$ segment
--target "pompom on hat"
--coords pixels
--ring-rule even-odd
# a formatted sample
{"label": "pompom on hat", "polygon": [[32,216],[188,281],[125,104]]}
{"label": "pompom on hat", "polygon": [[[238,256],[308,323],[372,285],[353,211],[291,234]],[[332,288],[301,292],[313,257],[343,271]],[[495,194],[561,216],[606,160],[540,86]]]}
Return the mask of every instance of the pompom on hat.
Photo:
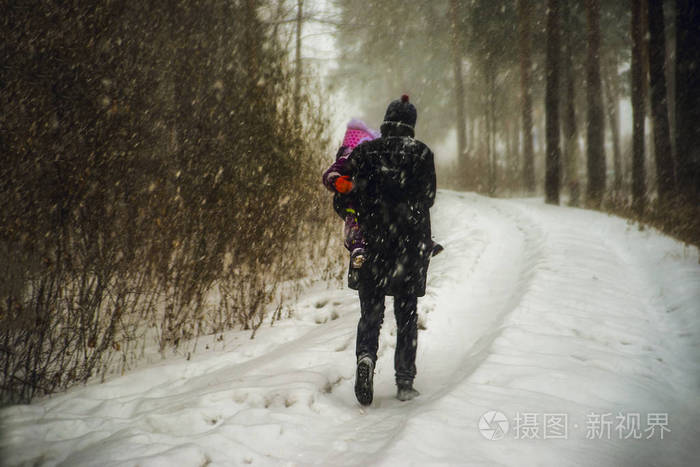
{"label": "pompom on hat", "polygon": [[414,130],[417,118],[417,111],[414,105],[410,103],[409,97],[407,94],[403,94],[400,99],[392,101],[387,108],[384,118],[383,124],[391,123],[391,124],[409,127]]}

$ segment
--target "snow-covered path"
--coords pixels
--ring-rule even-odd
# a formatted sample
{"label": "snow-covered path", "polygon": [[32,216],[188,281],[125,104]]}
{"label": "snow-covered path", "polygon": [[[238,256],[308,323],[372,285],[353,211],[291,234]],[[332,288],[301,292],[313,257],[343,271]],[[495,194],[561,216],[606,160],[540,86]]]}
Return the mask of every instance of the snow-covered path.
{"label": "snow-covered path", "polygon": [[[595,212],[547,206],[533,200],[509,201],[441,191],[433,215],[434,235],[447,249],[432,261],[427,296],[419,301],[420,323],[417,387],[423,395],[405,404],[394,399],[393,370],[395,327],[389,298],[375,377],[375,403],[362,410],[353,397],[355,327],[359,310],[355,292],[317,287],[293,306],[294,317],[260,330],[252,342],[246,332],[229,332],[223,343],[209,342],[216,349],[196,355],[189,361],[171,358],[100,385],[90,385],[29,405],[0,410],[0,460],[9,465],[126,465],[351,464],[422,465],[428,463],[499,465],[691,465],[700,458],[700,275],[698,251],[651,231],[640,232],[623,220]],[[501,433],[488,430],[506,424],[479,424],[481,415],[495,411],[504,414],[509,429],[501,439]]]}

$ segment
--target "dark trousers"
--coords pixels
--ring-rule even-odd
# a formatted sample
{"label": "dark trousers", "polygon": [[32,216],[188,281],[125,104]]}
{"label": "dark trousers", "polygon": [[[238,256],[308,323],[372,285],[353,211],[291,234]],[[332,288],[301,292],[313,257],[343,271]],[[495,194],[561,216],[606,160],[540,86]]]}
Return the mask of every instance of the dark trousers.
{"label": "dark trousers", "polygon": [[[417,299],[415,295],[399,296],[394,298],[394,309],[397,326],[397,341],[394,360],[395,368],[396,383],[412,383],[416,373],[415,363],[417,344]],[[358,358],[368,354],[376,363],[379,335],[380,329],[383,321],[385,306],[385,296],[375,288],[360,286],[359,293],[361,312],[361,316],[358,326],[356,346],[356,354]]]}

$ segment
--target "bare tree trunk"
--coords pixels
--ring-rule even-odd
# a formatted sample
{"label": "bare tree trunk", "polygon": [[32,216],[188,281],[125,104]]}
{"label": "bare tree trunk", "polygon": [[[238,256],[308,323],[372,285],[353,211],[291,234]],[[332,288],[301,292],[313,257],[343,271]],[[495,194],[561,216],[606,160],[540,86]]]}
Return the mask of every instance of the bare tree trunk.
{"label": "bare tree trunk", "polygon": [[521,92],[522,111],[523,145],[523,180],[526,192],[534,194],[535,188],[534,154],[533,135],[532,100],[531,66],[530,36],[531,22],[531,9],[530,0],[518,0],[520,48]]}
{"label": "bare tree trunk", "polygon": [[560,148],[559,93],[559,62],[560,48],[559,15],[559,0],[548,0],[547,7],[546,82],[545,108],[546,136],[545,201],[550,204],[559,204],[560,176],[560,161],[561,157]]}
{"label": "bare tree trunk", "polygon": [[588,170],[587,203],[592,208],[600,209],[605,192],[605,176],[606,166],[604,144],[604,116],[602,100],[602,89],[600,71],[600,0],[586,0],[587,22],[587,56],[586,69],[587,84],[586,88],[587,100],[587,166]]}
{"label": "bare tree trunk", "polygon": [[[482,108],[483,116],[479,122],[477,134],[481,136],[477,150],[477,165],[475,181],[479,192],[488,193],[489,189],[490,173],[490,134],[491,128],[488,107],[488,96],[484,96],[480,101]],[[489,86],[486,82],[484,86]]]}
{"label": "bare tree trunk", "polygon": [[613,195],[615,199],[620,195],[622,187],[622,179],[621,156],[620,142],[619,119],[619,92],[617,80],[618,78],[616,70],[618,65],[612,55],[604,68],[603,78],[605,89],[605,106],[612,136],[614,177],[613,184]]}
{"label": "bare tree trunk", "polygon": [[478,123],[478,118],[469,118],[468,121],[468,150],[470,152],[474,150],[478,146],[475,142],[475,130]]}
{"label": "bare tree trunk", "polygon": [[460,31],[458,25],[459,17],[457,0],[450,0],[450,13],[454,76],[456,107],[456,126],[457,140],[458,160],[460,176],[466,173],[466,142],[465,101],[462,65],[462,53],[460,37]]}
{"label": "bare tree trunk", "polygon": [[653,127],[657,181],[657,188],[660,202],[666,207],[674,195],[675,185],[674,163],[671,148],[667,101],[666,82],[664,67],[665,63],[665,40],[663,6],[661,0],[647,0],[648,4],[649,50],[649,62]]}
{"label": "bare tree trunk", "polygon": [[[642,50],[642,65],[643,69],[645,114],[646,117],[651,117],[652,113],[651,105],[649,77],[650,73],[649,66],[649,53],[648,6],[648,1],[642,1],[642,29],[643,33]],[[648,119],[649,126],[648,130],[645,130],[644,140],[645,152],[645,176],[647,191],[647,196],[651,189],[655,187],[656,180],[655,153],[655,147],[653,143],[654,123],[653,117]]]}
{"label": "bare tree trunk", "polygon": [[566,86],[565,95],[565,105],[563,121],[563,127],[565,143],[564,150],[564,178],[570,197],[569,204],[572,206],[578,206],[580,194],[578,176],[578,141],[575,106],[575,95],[574,74],[572,57],[573,51],[571,36],[571,29],[573,26],[571,19],[571,13],[565,8],[565,22],[566,26],[563,29],[563,40],[565,47],[565,52],[563,55],[563,61],[564,77]]}
{"label": "bare tree trunk", "polygon": [[282,23],[284,14],[283,15],[285,4],[285,0],[277,0],[277,6],[274,18],[274,23],[272,33],[272,37],[278,37],[279,27]]}
{"label": "bare tree trunk", "polygon": [[509,155],[508,184],[509,185],[511,194],[519,193],[521,191],[522,183],[520,175],[520,165],[519,142],[520,133],[519,122],[509,118],[508,123]]}
{"label": "bare tree trunk", "polygon": [[645,101],[643,66],[643,41],[642,0],[631,0],[631,9],[632,13],[631,22],[632,51],[631,64],[631,98],[633,117],[632,166],[632,207],[637,216],[643,216],[646,201],[645,196],[646,189],[644,153]]}
{"label": "bare tree trunk", "polygon": [[675,116],[676,118],[675,103],[675,88],[676,82],[675,77],[676,67],[675,69],[676,55],[676,30],[675,19],[676,15],[675,6],[675,2],[669,2],[664,4],[665,18],[670,18],[670,21],[665,21],[665,30],[666,56],[665,69],[667,89],[667,100],[671,145],[675,163],[676,175],[676,188],[678,188],[678,163],[675,144],[676,127]]}
{"label": "bare tree trunk", "polygon": [[297,0],[296,38],[295,63],[295,76],[294,99],[295,113],[299,115],[301,108],[301,93],[302,67],[301,51],[302,43],[302,38],[301,38],[303,22],[303,0]]}
{"label": "bare tree trunk", "polygon": [[496,192],[497,178],[497,164],[496,141],[497,130],[496,125],[495,107],[496,103],[496,80],[495,65],[491,57],[487,62],[488,100],[488,106],[487,110],[488,116],[488,150],[489,186],[488,191],[490,196],[494,196]]}
{"label": "bare tree trunk", "polygon": [[258,0],[246,0],[244,10],[246,28],[244,30],[244,35],[246,43],[250,45],[246,50],[245,59],[245,65],[248,76],[248,89],[251,94],[255,94],[257,86],[259,68],[258,63],[258,49],[256,45],[257,41],[254,30],[257,26],[257,14]]}
{"label": "bare tree trunk", "polygon": [[676,31],[677,35],[676,50],[676,142],[678,161],[678,168],[680,191],[682,195],[691,206],[700,206],[700,73],[698,69],[700,61],[700,7],[696,0],[676,0]]}

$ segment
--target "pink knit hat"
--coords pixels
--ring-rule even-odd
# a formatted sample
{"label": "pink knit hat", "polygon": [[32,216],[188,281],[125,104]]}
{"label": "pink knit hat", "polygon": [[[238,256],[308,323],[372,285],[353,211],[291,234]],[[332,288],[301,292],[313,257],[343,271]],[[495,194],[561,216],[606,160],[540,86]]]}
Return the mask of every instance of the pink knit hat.
{"label": "pink knit hat", "polygon": [[347,126],[342,146],[346,147],[345,153],[350,153],[356,146],[363,142],[372,140],[377,138],[380,136],[379,132],[368,127],[365,123],[358,119],[352,118]]}

